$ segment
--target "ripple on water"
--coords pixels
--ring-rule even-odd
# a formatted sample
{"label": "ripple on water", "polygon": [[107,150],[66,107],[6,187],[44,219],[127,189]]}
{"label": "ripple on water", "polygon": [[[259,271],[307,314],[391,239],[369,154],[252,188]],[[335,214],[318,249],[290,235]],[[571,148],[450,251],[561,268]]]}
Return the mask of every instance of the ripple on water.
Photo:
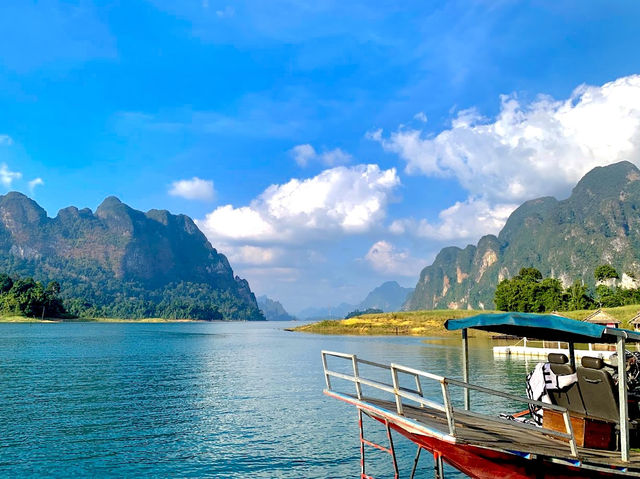
{"label": "ripple on water", "polygon": [[[321,478],[359,477],[359,449],[355,410],[322,395],[323,381],[320,360],[320,349],[350,351],[372,360],[401,363],[441,373],[458,373],[459,353],[457,346],[428,345],[415,338],[367,338],[327,337],[283,332],[281,323],[256,324],[252,323],[87,324],[0,324],[0,398],[3,408],[0,418],[0,476],[89,476]],[[472,350],[475,377],[490,385],[504,385],[513,392],[520,392],[524,364],[496,362],[483,350]],[[367,461],[371,472],[382,478],[391,471],[389,458],[382,453],[370,452]],[[403,467],[410,467],[415,450],[409,442],[397,439],[398,455]],[[366,435],[383,443],[383,432],[371,423]],[[428,393],[439,395],[439,385],[427,386]],[[423,475],[432,466],[428,458],[423,459]],[[446,477],[461,477],[460,473],[449,473]]]}

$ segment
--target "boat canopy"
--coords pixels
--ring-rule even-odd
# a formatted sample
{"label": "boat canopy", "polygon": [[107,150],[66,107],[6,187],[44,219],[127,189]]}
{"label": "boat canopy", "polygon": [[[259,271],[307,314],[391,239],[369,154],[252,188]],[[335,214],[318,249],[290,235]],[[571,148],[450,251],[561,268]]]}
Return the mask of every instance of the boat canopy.
{"label": "boat canopy", "polygon": [[618,338],[624,337],[627,342],[640,342],[640,336],[637,332],[580,321],[553,314],[541,314],[512,312],[502,313],[483,314],[461,319],[451,319],[446,321],[444,326],[448,330],[458,330],[470,328],[492,332],[496,333],[543,340],[568,342],[573,343],[616,343]]}

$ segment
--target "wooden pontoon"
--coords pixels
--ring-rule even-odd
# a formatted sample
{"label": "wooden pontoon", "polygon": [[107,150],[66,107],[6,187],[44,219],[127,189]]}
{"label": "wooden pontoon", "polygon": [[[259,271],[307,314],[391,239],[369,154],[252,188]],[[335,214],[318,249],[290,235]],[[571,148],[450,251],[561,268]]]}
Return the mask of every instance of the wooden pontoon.
{"label": "wooden pontoon", "polygon": [[[323,351],[322,356],[326,386],[325,395],[356,406],[359,418],[361,454],[361,479],[374,479],[365,471],[365,446],[372,446],[390,454],[394,465],[395,477],[399,477],[391,431],[396,431],[417,445],[417,452],[410,478],[414,478],[421,451],[425,450],[433,454],[436,478],[444,477],[442,463],[446,462],[471,477],[486,479],[499,477],[504,479],[537,478],[593,478],[640,477],[640,454],[630,449],[629,432],[630,427],[627,389],[624,381],[610,394],[617,393],[618,416],[614,422],[591,417],[586,413],[579,414],[561,405],[544,403],[470,384],[467,339],[467,328],[547,340],[569,342],[571,354],[571,366],[575,368],[574,343],[616,343],[619,370],[625,370],[625,342],[640,342],[640,333],[576,321],[556,316],[509,313],[493,315],[484,315],[446,322],[447,329],[462,331],[462,381],[395,364],[385,365],[365,360],[351,354]],[[543,409],[547,415],[542,427],[498,416],[505,411],[488,412],[472,408],[470,391],[509,400],[513,404],[519,403]],[[582,447],[590,422],[607,426],[612,435],[611,449]],[[364,437],[363,419],[366,415],[385,425],[389,441],[389,447],[373,443]],[[429,381],[440,385],[437,398],[425,397],[424,386]],[[336,380],[353,383],[350,391],[335,389]],[[340,360],[343,368],[334,369]]]}

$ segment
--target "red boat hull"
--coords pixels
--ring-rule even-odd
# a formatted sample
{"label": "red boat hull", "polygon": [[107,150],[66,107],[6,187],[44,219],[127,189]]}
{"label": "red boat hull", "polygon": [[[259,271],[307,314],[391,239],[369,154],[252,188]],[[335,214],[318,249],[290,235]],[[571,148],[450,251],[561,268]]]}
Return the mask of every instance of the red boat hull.
{"label": "red boat hull", "polygon": [[536,460],[527,459],[514,454],[500,452],[468,445],[452,444],[430,436],[412,434],[394,423],[389,424],[393,429],[424,449],[433,453],[440,454],[445,462],[471,477],[479,479],[532,479],[552,478],[556,479],[605,478],[623,477],[626,475],[619,471],[603,472],[553,463],[544,459]]}

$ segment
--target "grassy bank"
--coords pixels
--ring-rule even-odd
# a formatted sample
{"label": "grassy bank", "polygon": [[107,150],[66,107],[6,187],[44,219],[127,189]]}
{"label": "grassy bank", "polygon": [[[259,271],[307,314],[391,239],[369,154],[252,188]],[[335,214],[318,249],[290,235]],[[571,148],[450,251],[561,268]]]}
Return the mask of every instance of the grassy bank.
{"label": "grassy bank", "polygon": [[[344,320],[326,320],[293,328],[293,331],[297,331],[322,334],[349,335],[395,335],[418,336],[439,336],[455,334],[458,336],[459,332],[450,332],[444,329],[444,322],[448,319],[456,319],[487,312],[489,311],[459,310],[433,310],[429,311],[413,311],[364,315]],[[614,308],[602,308],[608,313],[622,322],[621,327],[628,328],[629,322],[640,310],[640,305],[631,305]],[[592,310],[578,310],[580,311],[561,312],[565,317],[581,320],[595,311]]]}
{"label": "grassy bank", "polygon": [[107,318],[72,318],[74,319],[48,318],[43,319],[23,316],[9,315],[4,316],[0,316],[0,323],[37,323],[70,322],[93,322],[116,323],[163,323],[186,322],[194,322],[199,320],[183,319],[146,318],[140,319]]}

